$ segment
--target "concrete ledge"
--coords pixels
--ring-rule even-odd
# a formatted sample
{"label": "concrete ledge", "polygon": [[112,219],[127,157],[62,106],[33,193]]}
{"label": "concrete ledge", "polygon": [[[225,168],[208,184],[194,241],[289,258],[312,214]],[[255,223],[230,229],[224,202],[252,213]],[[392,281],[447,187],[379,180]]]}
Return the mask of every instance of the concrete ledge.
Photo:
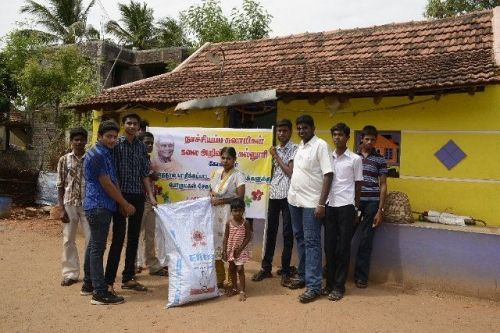
{"label": "concrete ledge", "polygon": [[[395,283],[411,289],[431,289],[495,300],[500,300],[500,237],[499,228],[469,227],[452,227],[426,223],[416,223],[412,225],[385,224],[380,227],[375,236],[370,279],[375,282],[382,283]],[[353,250],[357,249],[357,239],[353,243]]]}
{"label": "concrete ledge", "polygon": [[[428,289],[500,301],[500,228],[476,227],[472,226],[462,227],[456,227],[430,223],[417,222],[413,224],[385,224],[381,225],[375,236],[370,279],[370,283],[389,284],[401,286],[406,289]],[[264,221],[257,219],[254,223],[254,233],[253,244],[254,252],[253,259],[259,262],[262,256],[262,241],[264,230]],[[275,271],[279,265],[282,247],[281,227],[273,261]],[[358,245],[358,239],[354,236],[353,243],[353,258]],[[294,248],[292,263],[297,263],[296,252]]]}

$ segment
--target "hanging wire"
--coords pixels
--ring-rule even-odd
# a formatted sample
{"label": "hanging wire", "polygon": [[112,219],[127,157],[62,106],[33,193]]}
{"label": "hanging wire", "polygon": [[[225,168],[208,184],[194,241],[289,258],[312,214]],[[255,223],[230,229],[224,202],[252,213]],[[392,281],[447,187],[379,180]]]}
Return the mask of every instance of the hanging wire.
{"label": "hanging wire", "polygon": [[[118,61],[123,50],[124,44],[123,46],[122,40],[124,39],[120,39],[117,44],[121,47],[120,48],[119,52],[114,61],[108,73],[106,78],[103,83],[103,88],[104,86],[105,88],[109,78],[113,72],[115,66]],[[118,22],[115,20],[113,20],[109,14],[101,1],[102,0],[97,0],[97,2],[103,13],[107,18],[109,21],[113,21]],[[103,35],[103,41],[104,39],[104,33]],[[103,26],[103,31],[105,30]]]}

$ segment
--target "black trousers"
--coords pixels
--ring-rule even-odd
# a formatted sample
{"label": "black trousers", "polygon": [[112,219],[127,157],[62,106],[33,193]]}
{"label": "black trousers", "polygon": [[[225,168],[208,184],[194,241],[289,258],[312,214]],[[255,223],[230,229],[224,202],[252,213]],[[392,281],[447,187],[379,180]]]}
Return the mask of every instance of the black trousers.
{"label": "black trousers", "polygon": [[378,211],[379,201],[360,201],[360,209],[362,213],[362,218],[360,223],[356,227],[354,232],[359,232],[360,234],[359,246],[356,258],[354,276],[355,281],[367,282],[369,277],[372,250],[373,246],[373,240],[376,228],[371,227],[375,216]]}
{"label": "black trousers", "polygon": [[279,219],[280,213],[282,214],[283,226],[282,225],[283,235],[283,250],[281,258],[282,274],[286,275],[290,274],[290,264],[293,246],[293,232],[287,198],[283,199],[269,199],[268,215],[265,245],[265,251],[262,263],[262,268],[264,271],[271,272],[272,268],[272,262],[274,255],[279,224]]}
{"label": "black trousers", "polygon": [[135,207],[136,211],[134,215],[128,217],[128,230],[126,219],[123,215],[118,212],[114,213],[113,218],[113,228],[112,241],[108,255],[105,276],[106,284],[111,285],[115,282],[126,232],[127,229],[127,240],[125,256],[125,265],[122,274],[122,284],[132,279],[135,274],[135,267],[142,216],[144,211],[145,194],[131,194],[123,193],[124,198]]}
{"label": "black trousers", "polygon": [[353,204],[340,207],[327,207],[325,226],[325,235],[324,242],[326,258],[327,277],[326,282],[327,288],[344,293],[349,267],[351,247],[351,240],[354,229],[355,208]]}

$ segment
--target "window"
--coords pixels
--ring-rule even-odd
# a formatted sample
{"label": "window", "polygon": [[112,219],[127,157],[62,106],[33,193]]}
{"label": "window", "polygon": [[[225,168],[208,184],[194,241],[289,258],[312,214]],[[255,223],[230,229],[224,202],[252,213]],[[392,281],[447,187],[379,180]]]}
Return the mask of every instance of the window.
{"label": "window", "polygon": [[6,150],[7,148],[7,134],[6,127],[4,126],[0,126],[0,150]]}
{"label": "window", "polygon": [[392,160],[393,156],[393,149],[391,148],[387,148],[386,150],[385,148],[384,154],[384,158],[387,160]]}
{"label": "window", "polygon": [[[376,151],[383,156],[387,164],[388,170],[388,177],[392,177],[399,178],[400,157],[401,131],[380,131],[375,146]],[[360,150],[361,138],[361,131],[356,131],[355,134],[356,139],[355,146],[356,151]]]}

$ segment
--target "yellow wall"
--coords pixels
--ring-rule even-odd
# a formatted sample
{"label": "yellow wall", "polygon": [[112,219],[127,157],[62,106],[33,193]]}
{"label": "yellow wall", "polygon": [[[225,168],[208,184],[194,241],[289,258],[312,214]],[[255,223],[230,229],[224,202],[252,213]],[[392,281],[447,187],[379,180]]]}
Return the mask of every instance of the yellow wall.
{"label": "yellow wall", "polygon": [[[353,133],[367,124],[372,124],[382,131],[401,131],[401,143],[400,178],[389,178],[389,190],[398,190],[409,194],[413,211],[437,210],[472,216],[486,221],[490,225],[500,226],[500,153],[500,86],[492,86],[473,95],[465,94],[456,94],[444,95],[438,100],[429,100],[431,96],[416,97],[412,101],[406,97],[383,98],[377,105],[372,98],[351,99],[333,113],[324,100],[320,100],[315,103],[304,101],[278,102],[278,119],[287,118],[293,120],[301,114],[309,114],[314,117],[318,135],[331,144],[329,129],[335,122],[346,122],[351,128]],[[184,115],[173,115],[173,108],[163,110],[134,110],[142,117],[148,120],[151,126],[182,127],[223,127],[228,124],[227,116],[222,109],[202,110],[194,110]],[[434,155],[436,151],[452,138],[468,156],[450,171],[440,163]],[[94,132],[96,134],[101,112],[94,112]],[[299,142],[298,138],[294,135],[294,141]],[[354,142],[351,138],[351,149]]]}
{"label": "yellow wall", "polygon": [[[430,96],[417,97],[412,101],[405,97],[385,98],[377,105],[372,98],[351,99],[335,112],[328,108],[323,99],[313,104],[306,101],[278,102],[278,119],[287,118],[293,120],[301,114],[310,114],[315,120],[317,134],[333,146],[329,130],[332,125],[338,122],[345,122],[351,127],[352,133],[367,124],[371,124],[383,131],[401,131],[401,148],[400,179],[389,178],[389,190],[398,190],[409,194],[413,211],[436,210],[447,211],[470,216],[487,221],[488,225],[500,226],[500,132],[500,86],[493,86],[473,95],[465,94],[452,94],[443,96],[438,100],[429,100]],[[437,150],[451,139],[468,155],[461,162],[449,171],[434,155]],[[351,137],[350,144],[352,149],[354,141]]]}
{"label": "yellow wall", "polygon": [[[161,110],[149,109],[128,109],[120,113],[118,119],[127,113],[135,112],[144,119],[148,120],[151,127],[208,127],[215,128],[224,127],[227,122],[227,117],[223,109],[199,110],[194,110],[190,111],[186,114],[174,114],[174,107]],[[92,142],[97,141],[97,129],[101,120],[102,111],[93,111],[93,135]]]}

